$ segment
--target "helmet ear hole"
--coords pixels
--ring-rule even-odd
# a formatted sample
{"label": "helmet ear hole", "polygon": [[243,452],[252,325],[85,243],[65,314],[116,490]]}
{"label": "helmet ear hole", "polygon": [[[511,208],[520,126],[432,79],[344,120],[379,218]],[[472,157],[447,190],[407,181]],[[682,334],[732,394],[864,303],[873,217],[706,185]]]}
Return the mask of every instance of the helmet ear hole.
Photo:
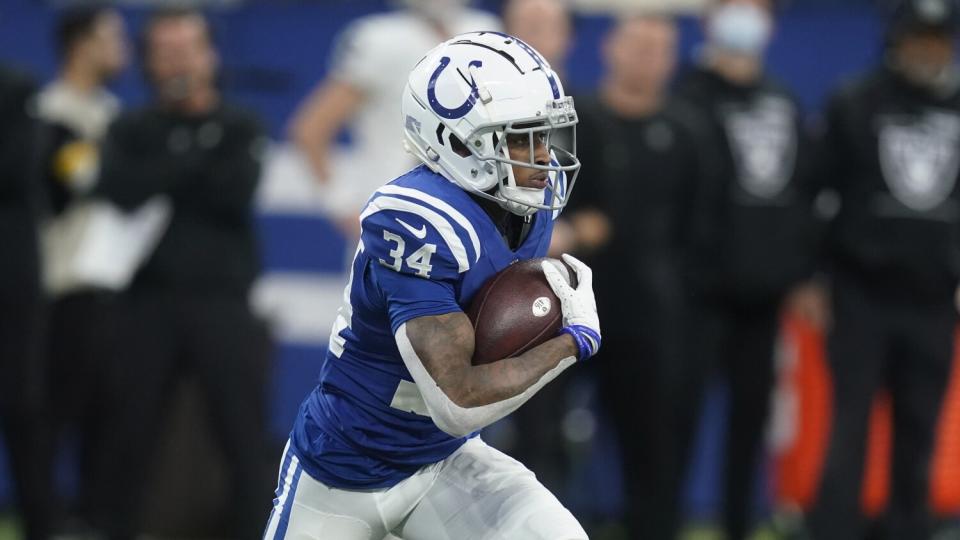
{"label": "helmet ear hole", "polygon": [[470,150],[467,147],[461,140],[452,133],[449,136],[449,140],[452,150],[458,155],[462,157],[469,157],[471,154]]}

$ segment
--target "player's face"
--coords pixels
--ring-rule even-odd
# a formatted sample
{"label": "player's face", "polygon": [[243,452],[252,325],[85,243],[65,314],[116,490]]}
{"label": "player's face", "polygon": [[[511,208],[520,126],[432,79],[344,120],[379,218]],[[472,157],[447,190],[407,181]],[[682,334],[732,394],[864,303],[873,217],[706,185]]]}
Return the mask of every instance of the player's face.
{"label": "player's face", "polygon": [[635,90],[661,89],[668,83],[676,64],[676,52],[677,34],[675,24],[670,19],[638,17],[620,22],[606,44],[605,51],[608,65],[612,75],[619,83]]}
{"label": "player's face", "polygon": [[213,87],[217,62],[217,56],[210,41],[206,23],[201,17],[189,15],[157,21],[150,30],[148,37],[147,65],[152,81],[163,98],[179,101],[198,89],[207,89]]}
{"label": "player's face", "polygon": [[[523,162],[531,162],[540,165],[550,165],[550,155],[547,143],[547,131],[540,131],[533,134],[533,151],[531,155],[531,136],[526,133],[512,133],[507,135],[507,146],[511,159]],[[541,170],[517,165],[512,165],[517,187],[541,189],[547,187],[548,171]]]}

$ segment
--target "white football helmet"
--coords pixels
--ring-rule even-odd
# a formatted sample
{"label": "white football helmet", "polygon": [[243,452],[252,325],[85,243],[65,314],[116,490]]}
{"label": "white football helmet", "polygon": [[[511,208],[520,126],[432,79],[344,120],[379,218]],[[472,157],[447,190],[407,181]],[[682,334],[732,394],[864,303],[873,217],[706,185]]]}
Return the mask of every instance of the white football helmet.
{"label": "white football helmet", "polygon": [[[459,35],[434,48],[413,69],[403,94],[402,109],[406,149],[433,170],[472,193],[495,201],[514,214],[531,215],[539,209],[560,210],[567,204],[580,167],[576,154],[575,126],[578,121],[572,98],[564,95],[559,78],[540,54],[521,40],[507,34],[487,31]],[[527,167],[548,172],[547,187],[542,189],[517,187],[512,166]],[[529,159],[522,161],[512,158],[507,143],[508,134],[514,142],[517,136],[526,136],[530,146]],[[535,163],[534,147],[544,142],[550,150],[550,163]],[[570,132],[568,137],[557,132]]]}

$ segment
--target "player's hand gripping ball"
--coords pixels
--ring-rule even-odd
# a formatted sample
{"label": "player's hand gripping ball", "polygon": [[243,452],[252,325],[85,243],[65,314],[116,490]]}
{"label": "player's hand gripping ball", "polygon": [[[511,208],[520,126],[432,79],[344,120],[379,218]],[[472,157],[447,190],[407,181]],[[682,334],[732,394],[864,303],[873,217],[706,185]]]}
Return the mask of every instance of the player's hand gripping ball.
{"label": "player's hand gripping ball", "polygon": [[578,360],[586,360],[598,352],[601,342],[600,326],[596,303],[592,285],[592,271],[586,264],[567,254],[563,254],[563,260],[576,271],[579,284],[575,286],[570,285],[552,264],[542,264],[544,273],[553,290],[560,300],[563,314],[563,327],[561,332],[568,334],[574,339],[578,348]]}
{"label": "player's hand gripping ball", "polygon": [[[578,272],[573,272],[576,267],[555,259],[539,258],[515,263],[492,278],[475,296],[467,314],[475,329],[475,348],[473,363],[477,365],[517,356],[557,336],[564,329],[568,314],[564,312],[563,303],[549,279],[558,280],[567,288],[560,292],[572,291],[577,292]],[[545,273],[544,266],[548,267],[556,274],[550,278]],[[589,294],[592,300],[592,289]]]}

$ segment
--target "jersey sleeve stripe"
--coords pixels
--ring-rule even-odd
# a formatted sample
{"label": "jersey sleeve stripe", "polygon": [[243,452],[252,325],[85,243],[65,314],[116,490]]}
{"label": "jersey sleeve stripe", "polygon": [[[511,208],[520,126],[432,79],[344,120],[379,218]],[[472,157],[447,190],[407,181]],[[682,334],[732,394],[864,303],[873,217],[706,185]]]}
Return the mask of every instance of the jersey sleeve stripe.
{"label": "jersey sleeve stripe", "polygon": [[386,185],[376,191],[385,195],[398,195],[424,202],[447,214],[451,218],[461,227],[466,230],[474,250],[475,257],[474,262],[479,260],[481,251],[481,247],[478,234],[470,221],[459,211],[448,203],[436,197],[415,189],[392,185]]}
{"label": "jersey sleeve stripe", "polygon": [[369,216],[382,211],[389,210],[411,213],[423,218],[437,230],[451,251],[458,264],[458,272],[463,273],[470,269],[470,262],[463,243],[448,220],[434,210],[408,200],[386,196],[381,196],[371,201],[361,215],[360,219],[361,223]]}

